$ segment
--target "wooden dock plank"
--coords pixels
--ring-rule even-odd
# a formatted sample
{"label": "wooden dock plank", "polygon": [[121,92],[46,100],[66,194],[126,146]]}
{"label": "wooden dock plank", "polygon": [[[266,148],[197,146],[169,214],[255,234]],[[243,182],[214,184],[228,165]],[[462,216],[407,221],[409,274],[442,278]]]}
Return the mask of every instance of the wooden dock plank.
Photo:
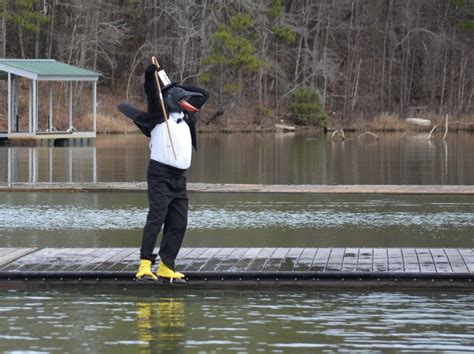
{"label": "wooden dock plank", "polygon": [[124,258],[125,259],[131,255],[135,255],[137,250],[136,248],[131,247],[128,247],[124,248],[120,248],[116,254],[108,260],[111,262],[115,263],[119,263],[124,262]]}
{"label": "wooden dock plank", "polygon": [[436,270],[436,272],[441,273],[451,273],[453,272],[446,254],[443,249],[437,248],[432,248],[434,249],[429,249],[429,253],[430,252],[433,259]]}
{"label": "wooden dock plank", "polygon": [[257,248],[253,247],[254,248],[249,248],[247,251],[235,265],[232,269],[232,271],[238,271],[238,272],[246,270],[261,250],[261,248]]}
{"label": "wooden dock plank", "polygon": [[[138,253],[136,248],[125,248],[117,253],[116,255],[109,260],[109,264],[108,267],[105,263],[101,266],[101,270],[114,271],[121,271],[130,263],[132,263],[130,261],[126,262],[125,259],[131,255],[134,255],[134,257],[137,261],[138,262],[139,258],[139,250]],[[137,262],[137,267],[138,269],[138,264]]]}
{"label": "wooden dock plank", "polygon": [[48,254],[48,262],[43,266],[45,267],[34,268],[35,271],[49,271],[53,272],[66,271],[78,271],[82,267],[90,263],[102,249],[90,248],[86,248],[80,249],[80,248],[55,249],[51,248],[47,250]]}
{"label": "wooden dock plank", "polygon": [[16,250],[18,250],[18,248],[10,248],[4,247],[6,248],[0,248],[0,265],[2,264],[3,258],[7,256],[9,254],[15,251]]}
{"label": "wooden dock plank", "polygon": [[180,249],[177,256],[177,259],[182,258],[186,258],[189,253],[194,249],[190,247],[184,247]]}
{"label": "wooden dock plank", "polygon": [[128,254],[122,254],[122,259],[116,261],[109,269],[109,271],[119,272],[132,271],[136,271],[138,268],[140,260],[140,249],[133,247],[127,247],[127,250],[129,250]]}
{"label": "wooden dock plank", "polygon": [[417,254],[414,248],[401,248],[403,259],[405,272],[419,272],[421,271],[420,266],[418,259]]}
{"label": "wooden dock plank", "polygon": [[311,268],[311,266],[315,257],[317,253],[318,248],[304,248],[294,268],[294,271],[309,271]]}
{"label": "wooden dock plank", "polygon": [[216,272],[222,272],[229,271],[239,262],[243,255],[247,252],[249,248],[234,248],[224,260],[219,264],[218,268],[215,269]]}
{"label": "wooden dock plank", "polygon": [[81,267],[87,264],[90,264],[95,257],[96,248],[85,248],[81,249],[75,248],[69,248],[63,253],[58,253],[51,250],[51,254],[55,256],[55,260],[53,256],[50,262],[50,267],[44,268],[40,270],[44,271],[70,271],[74,272],[78,271]]}
{"label": "wooden dock plank", "polygon": [[186,267],[186,271],[198,271],[217,253],[219,249],[217,248],[207,248],[205,252],[203,252],[196,257],[194,257],[193,261]]}
{"label": "wooden dock plank", "polygon": [[278,248],[270,248],[266,247],[261,249],[259,253],[255,256],[254,260],[250,263],[246,271],[259,272],[264,271],[265,267],[268,262],[272,257],[273,253],[275,253],[277,249]]}
{"label": "wooden dock plank", "polygon": [[294,269],[299,260],[300,257],[304,249],[302,248],[290,248],[289,252],[283,260],[278,271],[294,271]]}
{"label": "wooden dock plank", "polygon": [[[86,271],[93,271],[100,264],[104,262],[109,258],[113,256],[117,249],[111,248],[103,248],[101,249],[97,249],[82,256],[83,257],[82,264],[77,268],[73,271],[79,272]],[[65,266],[64,264],[58,263],[53,270],[60,271],[62,266],[63,269]]]}
{"label": "wooden dock plank", "polygon": [[208,248],[204,248],[198,247],[200,248],[194,248],[184,257],[175,260],[175,268],[179,268],[181,272],[182,271],[186,271],[192,264],[196,258],[197,258],[208,250]]}
{"label": "wooden dock plank", "polygon": [[36,255],[38,259],[34,259],[29,262],[34,263],[39,264],[30,269],[30,271],[75,271],[87,261],[88,255],[94,251],[94,248],[73,248],[57,249],[49,248],[46,249],[48,260],[47,262],[41,263],[41,254]]}
{"label": "wooden dock plank", "polygon": [[[3,258],[0,259],[0,263],[2,263],[2,265],[0,265],[0,270],[3,271],[11,271],[17,268],[23,264],[24,264],[21,259],[25,257],[19,256],[21,257],[14,256],[13,259]],[[18,248],[10,248],[10,252],[9,252],[4,256],[8,256],[8,253],[13,252],[17,252]]]}
{"label": "wooden dock plank", "polygon": [[388,253],[386,248],[374,248],[373,253],[373,271],[376,272],[387,272],[388,270]]}
{"label": "wooden dock plank", "polygon": [[107,254],[100,258],[95,261],[95,268],[92,264],[89,270],[98,271],[108,271],[112,267],[116,265],[122,261],[124,257],[130,254],[131,252],[129,248],[110,248]]}
{"label": "wooden dock plank", "polygon": [[416,248],[415,251],[417,255],[420,268],[421,272],[429,272],[433,273],[436,272],[436,269],[433,258],[428,248]]}
{"label": "wooden dock plank", "polygon": [[290,249],[291,248],[277,248],[277,249],[272,255],[268,262],[267,262],[265,266],[264,271],[268,271],[270,272],[275,271],[279,271],[281,265],[284,259],[288,253]]}
{"label": "wooden dock plank", "polygon": [[325,271],[327,267],[328,261],[332,251],[332,248],[319,248],[317,254],[316,254],[310,269],[312,272]]}
{"label": "wooden dock plank", "polygon": [[467,268],[470,273],[474,273],[474,253],[473,249],[460,249],[459,251],[464,260],[465,263]]}
{"label": "wooden dock plank", "polygon": [[69,248],[60,249],[56,249],[46,248],[47,249],[42,249],[27,255],[18,259],[14,262],[10,264],[8,268],[5,268],[5,270],[23,271],[33,272],[31,271],[41,271],[45,270],[51,266],[52,262],[56,260],[61,253],[61,257],[67,257],[70,252]]}
{"label": "wooden dock plank", "polygon": [[225,258],[230,254],[233,249],[234,248],[219,248],[217,253],[202,267],[201,271],[210,272],[211,272],[218,268]]}
{"label": "wooden dock plank", "polygon": [[447,257],[450,265],[453,271],[453,273],[459,273],[468,272],[468,269],[460,252],[458,249],[445,248],[444,250]]}
{"label": "wooden dock plank", "polygon": [[[177,261],[177,270],[192,273],[206,272],[228,274],[235,272],[264,273],[281,273],[286,274],[297,271],[314,273],[313,277],[317,278],[315,273],[334,272],[341,274],[354,272],[382,274],[411,273],[419,273],[421,277],[428,274],[431,278],[438,274],[451,274],[464,277],[474,272],[474,252],[472,248],[459,249],[451,248],[341,248],[257,248],[183,248]],[[18,273],[27,278],[29,273],[69,274],[77,272],[79,278],[84,271],[88,274],[106,274],[112,269],[118,272],[123,272],[122,268],[128,264],[132,273],[138,268],[139,248],[44,248],[40,250],[30,248],[20,249],[0,248],[0,253],[5,257],[16,255],[14,260],[0,267],[0,271],[13,274]]]}
{"label": "wooden dock plank", "polygon": [[35,252],[37,248],[32,247],[30,248],[4,248],[0,257],[0,269],[3,269],[4,266],[28,254]]}
{"label": "wooden dock plank", "polygon": [[360,248],[359,253],[358,265],[357,266],[357,271],[362,272],[369,272],[373,271],[374,257],[374,249],[370,248]]}
{"label": "wooden dock plank", "polygon": [[326,269],[328,271],[340,271],[342,267],[345,250],[345,248],[332,248],[332,251],[329,257]]}
{"label": "wooden dock plank", "polygon": [[[122,261],[127,263],[133,261],[138,262],[140,258],[140,250],[139,248],[135,248],[135,252],[133,252],[129,255],[125,257],[124,257]],[[154,252],[158,253],[158,250],[154,250]],[[181,254],[181,251],[180,252]]]}
{"label": "wooden dock plank", "polygon": [[359,256],[359,248],[346,248],[343,257],[343,262],[342,266],[341,271],[350,272],[355,272],[357,269],[358,260]]}
{"label": "wooden dock plank", "polygon": [[403,257],[402,252],[400,248],[387,248],[388,260],[388,271],[391,272],[404,272],[404,268]]}
{"label": "wooden dock plank", "polygon": [[55,252],[48,248],[46,249],[42,249],[23,256],[10,263],[1,270],[8,271],[32,271],[38,269],[43,269],[51,265],[51,258],[54,257]]}

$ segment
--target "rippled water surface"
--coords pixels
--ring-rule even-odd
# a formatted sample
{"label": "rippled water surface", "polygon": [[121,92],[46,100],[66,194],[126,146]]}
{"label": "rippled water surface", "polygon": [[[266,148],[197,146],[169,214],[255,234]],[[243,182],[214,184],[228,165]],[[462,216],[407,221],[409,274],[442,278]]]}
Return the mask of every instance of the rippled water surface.
{"label": "rippled water surface", "polygon": [[[185,246],[218,247],[336,247],[472,247],[474,243],[474,200],[469,196],[411,196],[333,195],[206,193],[192,193]],[[148,208],[146,193],[59,193],[55,192],[29,193],[0,193],[0,235],[4,246],[81,247],[108,247],[139,246]]]}
{"label": "rippled water surface", "polygon": [[[229,290],[86,288],[45,288],[9,289],[8,284],[0,283],[0,351],[19,353],[67,353],[244,352],[306,353],[319,352],[474,352],[474,295],[467,291],[374,291],[269,289]],[[183,246],[197,247],[474,247],[474,201],[472,196],[392,196],[370,195],[232,194],[191,193],[189,228]],[[328,137],[287,134],[202,134],[187,179],[192,182],[315,184],[474,184],[474,139],[472,133],[449,134],[446,143],[437,137],[429,141],[421,134],[386,134],[379,140],[366,140],[351,136],[344,142],[331,141]],[[0,194],[0,247],[139,247],[147,210],[146,193],[4,193]],[[100,136],[89,146],[54,147],[0,146],[0,182],[35,182],[144,181],[149,154],[146,139],[139,135],[124,136]]]}
{"label": "rippled water surface", "polygon": [[315,291],[263,290],[259,291],[177,290],[154,291],[145,289],[134,291],[129,290],[105,291],[24,291],[3,289],[0,293],[0,350],[82,353],[92,351],[98,353],[168,352],[172,353],[201,351],[210,352],[313,352],[319,350],[339,351],[354,350],[427,352],[454,351],[474,352],[474,295],[470,293],[379,292]]}

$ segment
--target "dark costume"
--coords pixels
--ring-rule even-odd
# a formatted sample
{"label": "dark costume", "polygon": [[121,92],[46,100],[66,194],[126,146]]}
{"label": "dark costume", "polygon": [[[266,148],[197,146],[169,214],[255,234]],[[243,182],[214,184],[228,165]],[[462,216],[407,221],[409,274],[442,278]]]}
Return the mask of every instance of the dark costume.
{"label": "dark costume", "polygon": [[[158,125],[164,122],[164,118],[160,103],[155,77],[156,66],[150,64],[145,73],[145,90],[148,106],[148,112],[142,112],[126,104],[121,104],[118,110],[134,120],[134,122],[144,134],[151,138],[152,143],[160,146],[153,145],[152,156],[150,160],[147,172],[149,211],[144,229],[140,256],[141,260],[149,260],[154,265],[157,255],[153,253],[158,235],[163,225],[163,234],[159,254],[162,262],[174,272],[174,262],[181,246],[187,225],[188,202],[185,172],[188,167],[180,168],[173,166],[174,160],[167,164],[153,159],[155,151],[155,156],[163,154],[163,150],[168,147],[159,134],[153,136]],[[195,86],[171,84],[163,88],[162,92],[167,111],[170,115],[169,123],[172,129],[179,129],[182,139],[189,139],[188,132],[181,124],[186,124],[189,128],[190,139],[193,147],[197,150],[196,127],[195,129],[196,117],[195,112],[183,110],[182,107],[196,112],[209,98],[208,92],[201,88]],[[179,141],[173,143],[179,147]],[[189,164],[191,157],[189,152]]]}
{"label": "dark costume", "polygon": [[[164,224],[163,236],[159,253],[161,260],[174,271],[174,262],[182,243],[187,224],[188,199],[186,189],[185,169],[176,168],[151,159],[149,165],[147,174],[148,192],[150,207],[143,235],[141,253],[141,259],[148,259],[154,263],[156,256],[153,252],[158,234]],[[171,85],[163,89],[163,96],[169,113],[183,110],[177,105],[180,99],[184,98],[187,92],[197,93],[201,96],[192,96],[186,101],[198,109],[205,103],[209,96],[207,92],[199,87],[186,85]],[[159,114],[161,108],[152,66],[145,72],[145,90],[147,97],[149,113]],[[188,125],[191,136],[192,146],[197,149],[195,128],[196,118],[195,113],[184,111],[184,122]],[[176,97],[172,92],[181,90],[186,92],[179,92]]]}

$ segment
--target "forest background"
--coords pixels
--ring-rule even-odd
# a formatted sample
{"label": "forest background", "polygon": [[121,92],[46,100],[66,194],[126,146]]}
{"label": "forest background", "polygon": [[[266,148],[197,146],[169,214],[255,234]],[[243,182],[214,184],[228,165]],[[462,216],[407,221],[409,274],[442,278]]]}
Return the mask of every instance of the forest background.
{"label": "forest background", "polygon": [[210,90],[212,99],[201,114],[200,129],[247,130],[270,129],[279,122],[318,126],[353,128],[369,126],[373,129],[395,129],[408,117],[422,117],[437,120],[447,113],[467,127],[473,127],[473,94],[474,2],[470,0],[263,0],[256,1],[212,0],[94,0],[0,0],[0,56],[4,58],[50,58],[102,73],[99,88],[99,131],[134,130],[114,109],[118,103],[126,100],[144,108],[143,73],[153,54],[157,57],[171,79],[179,83],[198,84]]}

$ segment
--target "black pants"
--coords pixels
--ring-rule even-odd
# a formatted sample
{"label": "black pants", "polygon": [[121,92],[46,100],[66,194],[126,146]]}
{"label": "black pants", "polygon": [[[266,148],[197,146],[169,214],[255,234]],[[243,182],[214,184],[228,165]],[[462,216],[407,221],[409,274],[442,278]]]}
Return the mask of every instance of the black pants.
{"label": "black pants", "polygon": [[182,244],[187,224],[188,198],[187,196],[185,170],[180,169],[160,163],[154,160],[150,160],[147,173],[149,208],[146,224],[144,228],[140,258],[155,262],[157,255],[153,253],[156,243],[158,235],[163,225],[163,236],[160,246],[159,255],[164,264],[174,270],[175,263],[174,262]]}

